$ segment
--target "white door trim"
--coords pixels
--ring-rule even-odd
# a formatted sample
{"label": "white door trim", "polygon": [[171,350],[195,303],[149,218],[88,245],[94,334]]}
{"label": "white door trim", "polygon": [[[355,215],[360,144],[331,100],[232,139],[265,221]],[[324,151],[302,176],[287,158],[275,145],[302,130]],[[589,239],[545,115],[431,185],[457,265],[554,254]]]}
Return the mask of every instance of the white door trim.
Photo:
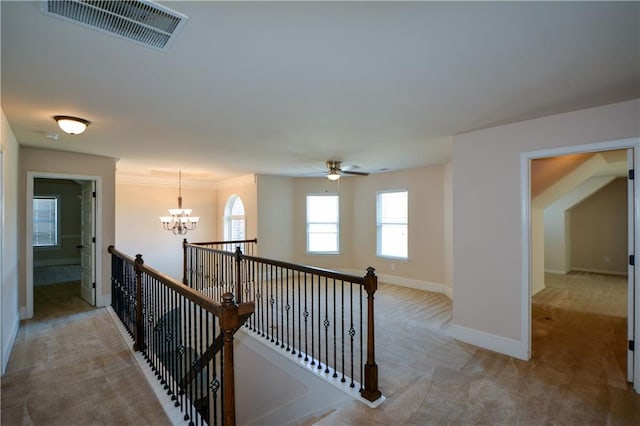
{"label": "white door trim", "polygon": [[[521,257],[521,339],[523,350],[527,355],[527,359],[531,359],[531,252],[530,248],[531,240],[531,220],[530,173],[530,164],[533,159],[558,156],[571,154],[634,148],[634,170],[640,170],[640,138],[631,138],[605,142],[556,148],[536,151],[524,152],[520,154],[521,186],[521,234],[522,238]],[[636,224],[634,232],[635,248],[634,253],[638,256],[640,252],[640,240],[638,224],[640,223],[640,185],[635,185],[634,219]],[[640,341],[640,315],[635,315],[635,338],[636,346]],[[634,390],[640,394],[640,368],[635,368],[634,375]],[[636,291],[634,304],[636,313],[640,312],[640,291]],[[636,367],[640,365],[640,350],[636,350],[634,354],[634,363]],[[636,288],[640,277],[640,268],[635,268],[635,276]]]}
{"label": "white door trim", "polygon": [[103,248],[102,237],[103,233],[102,226],[102,176],[96,176],[55,173],[27,171],[26,192],[26,228],[25,232],[26,244],[26,251],[25,256],[26,262],[26,305],[24,311],[21,312],[21,319],[33,318],[34,313],[33,290],[33,219],[32,202],[34,191],[34,180],[37,178],[94,181],[96,186],[96,208],[95,212],[96,248],[95,254],[96,294],[95,302],[98,307],[105,305],[103,294],[103,287],[108,284],[102,282],[102,268]]}

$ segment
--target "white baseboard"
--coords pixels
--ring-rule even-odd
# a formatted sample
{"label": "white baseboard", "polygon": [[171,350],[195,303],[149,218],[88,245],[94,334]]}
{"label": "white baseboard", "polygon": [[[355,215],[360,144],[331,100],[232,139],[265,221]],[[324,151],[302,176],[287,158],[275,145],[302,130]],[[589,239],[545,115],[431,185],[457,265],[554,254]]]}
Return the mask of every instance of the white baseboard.
{"label": "white baseboard", "polygon": [[[439,293],[444,295],[453,300],[453,289],[443,284],[409,278],[385,274],[376,274],[380,283],[381,282],[421,290]],[[349,269],[341,269],[342,272],[353,275],[361,276],[363,275],[361,270]]]}
{"label": "white baseboard", "polygon": [[525,361],[530,359],[525,346],[522,342],[508,338],[454,324],[452,324],[449,330],[449,334],[452,338],[486,349],[499,353],[514,357]]}
{"label": "white baseboard", "polygon": [[603,270],[597,269],[581,268],[577,268],[573,267],[570,271],[582,272],[593,273],[609,275],[617,275],[626,276],[628,275],[628,271],[621,271]]}
{"label": "white baseboard", "polygon": [[545,269],[545,273],[549,273],[558,274],[566,275],[569,271],[558,270],[550,269]]}
{"label": "white baseboard", "polygon": [[2,350],[2,374],[5,374],[9,359],[18,333],[20,321],[19,317],[15,317],[11,329],[8,340],[6,342],[2,342],[3,345]]}

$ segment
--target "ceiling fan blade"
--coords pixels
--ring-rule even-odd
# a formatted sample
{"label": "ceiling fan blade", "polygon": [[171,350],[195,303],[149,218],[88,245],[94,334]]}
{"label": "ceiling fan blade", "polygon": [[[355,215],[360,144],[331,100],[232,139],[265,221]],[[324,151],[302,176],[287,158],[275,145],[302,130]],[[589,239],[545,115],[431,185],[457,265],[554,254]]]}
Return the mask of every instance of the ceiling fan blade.
{"label": "ceiling fan blade", "polygon": [[358,175],[363,176],[367,176],[371,173],[366,172],[352,171],[345,170],[341,170],[341,173],[345,174]]}

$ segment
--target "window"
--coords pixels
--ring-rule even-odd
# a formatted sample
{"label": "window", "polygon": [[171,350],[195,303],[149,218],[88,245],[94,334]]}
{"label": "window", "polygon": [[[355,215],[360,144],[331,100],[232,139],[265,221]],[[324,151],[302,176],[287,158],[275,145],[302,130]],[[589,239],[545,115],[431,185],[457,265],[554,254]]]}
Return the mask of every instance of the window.
{"label": "window", "polygon": [[317,195],[307,195],[306,216],[307,214],[307,252],[312,253],[339,254],[339,199],[337,194],[319,194]]}
{"label": "window", "polygon": [[236,195],[232,195],[227,202],[225,210],[225,227],[224,232],[225,236],[225,240],[230,241],[244,240],[246,233],[246,219],[244,206],[240,197]]}
{"label": "window", "polygon": [[381,257],[386,257],[408,259],[408,190],[377,192],[377,255]]}
{"label": "window", "polygon": [[54,196],[34,196],[33,203],[33,247],[53,247],[58,246],[59,227],[58,202],[58,197]]}

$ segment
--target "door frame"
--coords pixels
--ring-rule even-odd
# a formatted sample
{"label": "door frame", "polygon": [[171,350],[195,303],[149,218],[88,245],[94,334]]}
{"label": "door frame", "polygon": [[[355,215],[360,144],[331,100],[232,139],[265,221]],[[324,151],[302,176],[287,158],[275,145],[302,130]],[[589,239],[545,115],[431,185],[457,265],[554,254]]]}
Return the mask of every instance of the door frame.
{"label": "door frame", "polygon": [[103,288],[105,284],[102,280],[102,272],[103,268],[102,261],[103,254],[102,243],[103,228],[102,219],[102,176],[55,173],[27,171],[26,190],[26,228],[25,232],[26,246],[25,260],[26,275],[26,301],[25,312],[22,313],[21,319],[27,319],[32,318],[34,314],[33,285],[33,220],[32,201],[34,193],[34,182],[36,178],[73,180],[94,181],[96,190],[95,229],[96,234],[95,255],[94,261],[95,265],[96,286],[95,291],[95,307],[104,306]]}
{"label": "door frame", "polygon": [[[531,356],[531,305],[532,301],[531,290],[531,222],[530,165],[532,160],[540,158],[560,156],[571,154],[606,151],[620,149],[634,149],[634,170],[640,170],[640,138],[625,139],[596,143],[540,150],[521,153],[520,159],[521,181],[521,232],[522,236],[521,259],[521,328],[522,344],[529,360]],[[634,308],[636,314],[634,320],[634,341],[640,343],[640,294],[638,290],[640,279],[640,268],[634,268],[635,295]],[[636,255],[640,254],[640,240],[638,223],[640,223],[640,185],[635,185],[634,215],[635,229],[627,231],[634,233],[635,246],[634,251]],[[640,394],[640,350],[635,350],[634,355],[634,390]]]}

